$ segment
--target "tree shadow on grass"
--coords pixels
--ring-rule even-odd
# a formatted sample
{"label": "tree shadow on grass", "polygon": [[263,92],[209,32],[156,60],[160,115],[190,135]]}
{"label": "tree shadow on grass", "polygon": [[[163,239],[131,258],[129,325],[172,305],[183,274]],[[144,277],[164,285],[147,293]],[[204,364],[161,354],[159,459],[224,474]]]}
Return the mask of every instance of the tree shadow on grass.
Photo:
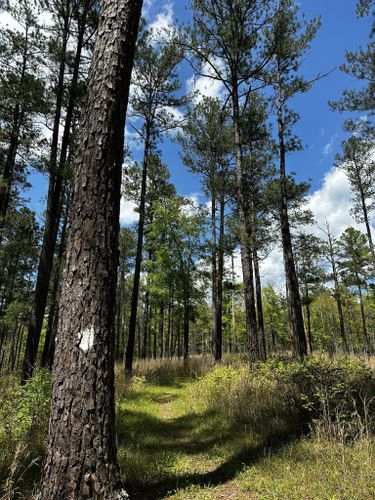
{"label": "tree shadow on grass", "polygon": [[[136,425],[135,437],[137,442],[132,444],[142,451],[143,465],[146,469],[148,464],[152,468],[153,464],[166,454],[172,456],[181,453],[192,455],[203,453],[209,454],[217,445],[224,446],[228,443],[239,440],[239,432],[242,432],[237,425],[217,430],[217,421],[211,415],[189,414],[173,419],[166,420],[157,418],[141,412],[127,412],[126,420],[125,433],[119,436],[119,444],[126,444],[129,437],[126,431],[126,427],[134,429]],[[262,438],[257,434],[253,445],[240,446],[237,452],[221,465],[214,470],[209,472],[178,475],[171,474],[167,471],[155,474],[155,478],[142,482],[142,471],[135,471],[134,477],[128,477],[127,486],[131,500],[161,500],[179,488],[185,488],[189,486],[212,487],[220,485],[232,480],[246,466],[250,466],[256,463],[266,455],[274,454],[303,434],[302,429],[298,432],[275,432],[271,430],[262,434]],[[199,429],[204,424],[203,429]]]}

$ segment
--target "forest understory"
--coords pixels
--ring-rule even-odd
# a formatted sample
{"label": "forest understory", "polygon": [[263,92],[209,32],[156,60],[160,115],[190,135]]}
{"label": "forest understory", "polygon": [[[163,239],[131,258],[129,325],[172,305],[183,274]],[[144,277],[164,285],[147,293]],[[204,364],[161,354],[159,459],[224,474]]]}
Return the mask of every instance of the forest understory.
{"label": "forest understory", "polygon": [[[171,499],[177,500],[240,499],[372,499],[375,495],[375,445],[374,432],[375,379],[373,359],[362,360],[355,357],[338,357],[316,356],[301,364],[288,358],[277,358],[257,364],[251,371],[242,356],[227,356],[222,363],[215,366],[209,357],[195,356],[187,364],[180,360],[151,360],[137,363],[131,382],[126,380],[122,366],[116,366],[116,403],[118,458],[130,498],[142,500]],[[0,429],[0,479],[2,500],[34,498],[39,486],[40,474],[46,443],[50,399],[50,373],[40,370],[25,386],[20,387],[16,375],[1,376]]]}

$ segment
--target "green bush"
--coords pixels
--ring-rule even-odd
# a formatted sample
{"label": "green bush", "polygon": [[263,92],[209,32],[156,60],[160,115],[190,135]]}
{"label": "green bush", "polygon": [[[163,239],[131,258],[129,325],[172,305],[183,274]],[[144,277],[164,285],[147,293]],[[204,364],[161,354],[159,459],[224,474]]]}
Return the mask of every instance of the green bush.
{"label": "green bush", "polygon": [[345,357],[333,360],[309,359],[302,363],[294,361],[289,362],[273,360],[256,365],[252,370],[244,366],[237,369],[223,366],[219,366],[196,382],[192,390],[192,400],[195,405],[202,406],[209,412],[215,412],[222,415],[230,422],[253,426],[261,432],[282,427],[298,430],[319,427],[321,433],[324,429],[334,433],[335,426],[339,426],[341,434],[347,439],[356,437],[361,428],[366,427],[366,432],[372,432],[371,415],[374,409],[375,385],[374,373],[359,359]]}
{"label": "green bush", "polygon": [[50,404],[50,393],[51,377],[49,371],[38,371],[24,386],[20,386],[14,377],[2,377],[2,385],[5,390],[1,393],[0,410],[0,491],[5,487],[7,492],[15,484],[21,480],[27,480],[27,474],[32,479],[33,474],[32,470],[37,464],[37,458],[43,456],[48,427]]}

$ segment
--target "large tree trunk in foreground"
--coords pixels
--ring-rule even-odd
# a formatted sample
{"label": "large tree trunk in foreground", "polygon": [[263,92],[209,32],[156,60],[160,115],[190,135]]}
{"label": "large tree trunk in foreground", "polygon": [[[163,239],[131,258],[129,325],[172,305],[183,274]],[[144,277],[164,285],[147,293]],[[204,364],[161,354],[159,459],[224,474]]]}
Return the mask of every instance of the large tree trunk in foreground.
{"label": "large tree trunk in foreground", "polygon": [[52,402],[46,463],[44,467],[41,495],[42,500],[63,499],[97,499],[110,500],[128,497],[120,485],[116,453],[114,402],[114,320],[118,257],[118,243],[121,171],[123,156],[124,125],[135,46],[142,4],[142,0],[102,0],[98,33],[89,77],[87,106],[82,125],[77,161],[71,210],[71,226],[67,243],[66,261],[60,302],[59,321],[53,371]]}

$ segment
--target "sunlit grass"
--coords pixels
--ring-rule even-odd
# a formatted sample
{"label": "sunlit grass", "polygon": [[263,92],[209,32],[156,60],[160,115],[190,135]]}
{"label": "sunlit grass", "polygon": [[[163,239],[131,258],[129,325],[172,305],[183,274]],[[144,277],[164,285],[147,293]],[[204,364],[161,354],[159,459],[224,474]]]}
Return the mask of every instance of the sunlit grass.
{"label": "sunlit grass", "polygon": [[[353,358],[332,359],[322,356],[303,365],[289,360],[273,360],[255,367],[252,372],[242,358],[228,359],[216,367],[209,358],[195,357],[187,364],[180,360],[155,360],[137,363],[133,378],[127,381],[120,365],[116,367],[116,399],[118,458],[131,500],[280,499],[290,500],[311,499],[369,499],[375,497],[374,405],[371,396],[375,394],[375,378],[364,362]],[[15,467],[11,487],[15,498],[31,498],[38,484],[47,431],[46,418],[38,421],[34,432],[28,434],[29,413],[37,407],[48,405],[48,394],[45,390],[49,375],[40,373],[41,379],[24,394],[19,392],[16,377],[0,378],[2,388],[0,408],[0,463],[2,488],[9,477],[11,467]],[[30,406],[24,404],[24,397],[36,403]],[[21,452],[15,463],[14,458],[17,448]]]}

